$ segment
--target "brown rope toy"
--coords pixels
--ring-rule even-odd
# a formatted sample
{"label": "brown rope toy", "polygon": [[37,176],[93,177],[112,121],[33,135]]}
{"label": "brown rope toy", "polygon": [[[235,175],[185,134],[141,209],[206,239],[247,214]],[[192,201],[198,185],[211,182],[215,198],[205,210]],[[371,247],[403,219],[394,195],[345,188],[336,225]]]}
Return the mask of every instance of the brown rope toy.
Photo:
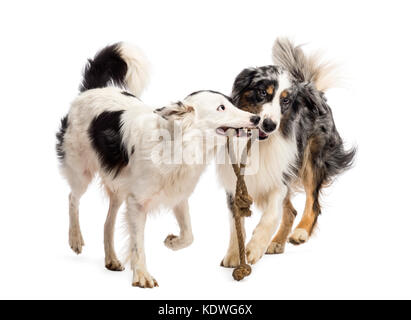
{"label": "brown rope toy", "polygon": [[227,144],[228,152],[230,156],[234,172],[237,178],[236,192],[232,208],[235,224],[239,249],[240,265],[233,271],[233,278],[238,281],[240,281],[251,274],[252,270],[251,266],[246,263],[245,245],[244,243],[245,239],[242,230],[241,219],[245,217],[250,217],[252,214],[251,207],[253,200],[248,193],[247,187],[244,178],[244,173],[247,159],[252,143],[252,138],[248,140],[246,148],[244,148],[241,159],[240,165],[237,164],[233,151],[232,139],[227,136]]}

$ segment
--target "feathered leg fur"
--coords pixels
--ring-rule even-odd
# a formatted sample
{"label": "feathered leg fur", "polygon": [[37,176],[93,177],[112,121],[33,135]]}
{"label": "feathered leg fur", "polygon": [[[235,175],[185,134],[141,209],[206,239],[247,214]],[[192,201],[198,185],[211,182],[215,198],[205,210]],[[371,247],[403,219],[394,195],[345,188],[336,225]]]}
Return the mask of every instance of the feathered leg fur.
{"label": "feathered leg fur", "polygon": [[272,242],[267,250],[267,254],[280,254],[284,253],[285,247],[288,237],[291,232],[293,225],[295,219],[297,215],[297,212],[292,203],[290,197],[291,197],[289,192],[283,204],[283,214],[281,223],[280,227],[275,236]]}

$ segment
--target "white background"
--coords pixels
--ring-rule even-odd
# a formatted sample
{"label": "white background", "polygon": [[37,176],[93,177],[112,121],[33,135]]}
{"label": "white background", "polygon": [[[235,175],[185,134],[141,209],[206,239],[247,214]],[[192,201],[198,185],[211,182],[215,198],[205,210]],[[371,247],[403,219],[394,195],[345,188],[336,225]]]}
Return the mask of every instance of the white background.
{"label": "white background", "polygon": [[[409,102],[410,72],[410,10],[408,1],[172,1],[38,1],[2,2],[0,6],[1,54],[0,65],[1,108],[0,125],[1,143],[0,298],[26,298],[229,299],[341,298],[410,298],[411,271],[411,214],[409,205],[411,107]],[[76,256],[68,247],[68,186],[58,173],[54,146],[59,120],[67,111],[70,102],[76,95],[84,62],[106,44],[124,40],[137,44],[146,52],[153,66],[152,82],[142,99],[149,103],[162,104],[180,99],[195,90],[212,88],[229,94],[235,76],[245,67],[271,64],[270,50],[276,36],[292,36],[298,43],[308,43],[307,49],[323,49],[327,57],[343,64],[346,87],[330,91],[328,95],[338,129],[348,145],[359,145],[356,168],[342,176],[323,196],[324,208],[315,237],[303,247],[287,246],[285,255],[264,257],[254,268],[252,276],[242,283],[233,282],[230,270],[218,267],[228,245],[228,222],[224,191],[218,185],[212,165],[204,175],[190,201],[195,241],[191,247],[175,254],[161,244],[167,234],[178,230],[172,215],[166,212],[155,215],[148,222],[146,248],[149,269],[159,282],[161,288],[146,290],[131,287],[131,271],[113,273],[104,269],[103,226],[108,204],[97,182],[93,184],[81,202],[81,224],[86,246],[81,256]],[[119,252],[123,242],[120,216],[116,243]],[[260,212],[254,212],[254,216],[247,224],[250,232],[260,217]],[[295,202],[301,217],[304,197],[299,195]]]}

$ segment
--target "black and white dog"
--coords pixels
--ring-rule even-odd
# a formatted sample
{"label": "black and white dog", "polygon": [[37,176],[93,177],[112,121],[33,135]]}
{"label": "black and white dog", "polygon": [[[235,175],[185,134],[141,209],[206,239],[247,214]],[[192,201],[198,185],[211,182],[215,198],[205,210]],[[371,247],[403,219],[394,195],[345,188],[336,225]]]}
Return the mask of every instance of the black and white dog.
{"label": "black and white dog", "polygon": [[[247,246],[247,256],[249,263],[255,264],[265,253],[282,253],[297,213],[291,203],[291,196],[300,186],[304,187],[307,197],[303,218],[289,239],[294,245],[306,242],[311,234],[321,211],[319,197],[321,189],[331,183],[334,177],[351,167],[355,154],[355,149],[346,151],[335,126],[331,110],[323,93],[333,85],[333,69],[330,64],[322,63],[318,55],[308,56],[288,39],[278,39],[273,48],[274,65],[243,70],[235,79],[232,95],[235,105],[242,110],[261,116],[262,121],[259,127],[259,154],[251,153],[251,161],[258,162],[258,172],[245,177],[248,189],[256,204],[264,213]],[[235,190],[235,177],[229,164],[218,166],[219,177],[226,190],[230,208]],[[237,240],[233,222],[232,222],[230,243],[228,251],[222,263],[226,267],[236,267],[239,263]],[[275,238],[271,240],[279,224],[281,215],[283,215],[282,224]]]}
{"label": "black and white dog", "polygon": [[139,50],[122,42],[102,49],[86,67],[80,95],[72,103],[69,113],[63,120],[58,135],[57,152],[61,162],[61,172],[70,185],[69,208],[70,223],[69,232],[69,244],[76,253],[81,253],[84,244],[79,223],[79,201],[95,175],[99,175],[110,199],[110,205],[105,226],[105,262],[108,269],[115,271],[124,270],[114,251],[113,237],[116,215],[123,201],[127,206],[126,215],[130,240],[130,259],[133,272],[133,285],[148,288],[157,287],[157,282],[149,273],[146,266],[144,246],[144,231],[147,214],[161,207],[172,208],[180,226],[180,236],[168,236],[164,244],[176,251],[193,243],[189,213],[188,200],[206,166],[206,162],[191,162],[184,159],[171,161],[167,150],[180,150],[182,155],[207,156],[215,151],[216,144],[207,143],[207,139],[220,139],[223,145],[226,141],[225,135],[232,127],[239,133],[241,128],[255,128],[259,123],[260,117],[237,108],[232,104],[231,99],[220,93],[211,91],[202,91],[191,94],[182,101],[157,109],[149,107],[138,99],[147,82],[148,74],[146,59]]}

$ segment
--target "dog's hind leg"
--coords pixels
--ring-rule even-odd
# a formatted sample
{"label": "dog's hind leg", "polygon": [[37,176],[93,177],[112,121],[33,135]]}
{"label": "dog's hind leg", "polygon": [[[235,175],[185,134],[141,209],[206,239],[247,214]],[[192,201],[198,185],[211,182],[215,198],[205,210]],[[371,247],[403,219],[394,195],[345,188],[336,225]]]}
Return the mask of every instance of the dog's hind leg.
{"label": "dog's hind leg", "polygon": [[164,244],[170,249],[176,251],[185,248],[189,246],[193,243],[193,236],[192,232],[191,221],[189,213],[189,209],[188,200],[186,199],[176,206],[173,211],[176,218],[178,222],[180,230],[180,236],[170,235],[165,239]]}
{"label": "dog's hind leg", "polygon": [[65,174],[67,178],[71,188],[71,192],[69,196],[69,244],[71,248],[76,254],[80,254],[84,245],[84,241],[81,232],[79,218],[79,203],[82,196],[86,191],[88,186],[92,179],[92,175],[88,172],[84,172],[81,174],[76,174],[73,170],[69,169],[65,169]]}
{"label": "dog's hind leg", "polygon": [[[230,213],[230,238],[229,247],[225,256],[221,264],[222,267],[231,268],[235,268],[240,265],[239,248],[237,235],[234,216],[233,209],[234,199],[232,194],[227,193],[227,202]],[[242,230],[244,239],[245,239],[246,235],[244,223],[244,219],[242,216],[241,221]]]}
{"label": "dog's hind leg", "polygon": [[299,245],[304,243],[308,241],[308,240],[311,235],[316,223],[321,210],[316,192],[311,189],[307,189],[307,196],[304,213],[302,219],[297,227],[289,238],[289,242],[295,245]]}
{"label": "dog's hind leg", "polygon": [[121,197],[118,193],[107,190],[108,195],[109,193],[110,201],[109,209],[108,213],[104,228],[104,238],[105,260],[105,265],[108,270],[115,271],[123,271],[124,269],[123,265],[119,261],[115,252],[114,245],[114,232],[116,219],[118,211],[123,201],[123,197]]}
{"label": "dog's hind leg", "polygon": [[266,254],[280,254],[284,253],[285,247],[288,237],[291,232],[294,221],[297,215],[297,211],[293,206],[290,199],[290,194],[288,194],[283,204],[283,212],[282,221],[280,227],[271,243],[268,248]]}
{"label": "dog's hind leg", "polygon": [[321,212],[321,208],[319,200],[320,191],[322,187],[325,175],[324,170],[315,163],[322,163],[319,159],[319,150],[321,150],[321,145],[314,140],[311,140],[309,144],[309,148],[306,149],[302,171],[302,178],[306,194],[306,202],[303,216],[299,224],[290,237],[289,242],[295,245],[299,245],[307,242],[312,233]]}
{"label": "dog's hind leg", "polygon": [[147,288],[151,288],[158,287],[158,283],[149,273],[146,266],[146,259],[144,247],[144,231],[146,223],[147,213],[144,205],[139,203],[133,195],[127,197],[127,205],[126,216],[130,239],[130,246],[129,250],[131,266],[133,273],[133,278],[132,285],[136,287]]}

